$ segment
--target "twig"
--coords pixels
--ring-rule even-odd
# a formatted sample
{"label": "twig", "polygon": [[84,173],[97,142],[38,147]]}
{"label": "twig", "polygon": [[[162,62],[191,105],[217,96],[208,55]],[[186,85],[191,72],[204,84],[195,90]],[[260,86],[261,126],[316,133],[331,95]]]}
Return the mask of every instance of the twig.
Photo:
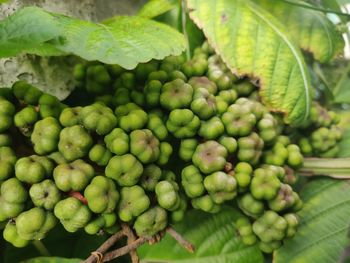
{"label": "twig", "polygon": [[195,249],[194,245],[192,244],[181,236],[176,230],[171,227],[168,227],[166,230],[166,232],[172,236],[179,244],[189,252],[192,253],[194,253]]}
{"label": "twig", "polygon": [[[139,260],[136,249],[145,243],[154,244],[159,242],[163,237],[165,233],[169,233],[181,246],[191,253],[193,253],[195,249],[193,244],[183,238],[176,230],[169,226],[165,231],[163,231],[158,234],[151,237],[142,237],[136,238],[136,237],[132,229],[126,224],[122,224],[122,230],[115,234],[99,247],[96,251],[92,252],[90,257],[83,262],[84,263],[107,262],[127,254],[130,254],[132,263],[138,263]],[[127,238],[127,245],[107,253],[105,252],[114,245],[117,241],[124,236],[128,237]]]}
{"label": "twig", "polygon": [[96,260],[96,253],[93,253],[96,252],[102,254],[103,254],[107,251],[119,240],[124,236],[125,236],[124,230],[120,230],[120,231],[113,235],[108,239],[95,251],[84,261],[84,263],[94,263]]}
{"label": "twig", "polygon": [[151,237],[140,237],[132,243],[108,253],[106,253],[103,259],[103,262],[107,262],[124,255],[129,253],[134,250],[135,250],[140,246],[147,242],[150,238]]}
{"label": "twig", "polygon": [[[127,245],[130,245],[136,241],[136,237],[131,229],[127,224],[123,224],[122,227],[127,237]],[[138,263],[139,261],[139,259],[136,250],[132,250],[130,251],[130,255],[132,262],[133,263]]]}

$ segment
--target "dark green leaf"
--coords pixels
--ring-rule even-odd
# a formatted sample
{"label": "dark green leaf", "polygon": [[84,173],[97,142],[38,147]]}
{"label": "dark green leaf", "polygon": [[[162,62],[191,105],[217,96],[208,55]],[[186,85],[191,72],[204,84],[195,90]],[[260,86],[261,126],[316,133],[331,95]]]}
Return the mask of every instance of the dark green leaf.
{"label": "dark green leaf", "polygon": [[230,68],[239,75],[248,75],[254,79],[259,79],[260,89],[260,94],[264,103],[272,110],[284,113],[286,122],[298,124],[307,118],[310,104],[310,78],[302,54],[290,37],[286,28],[282,26],[280,22],[265,10],[258,6],[255,1],[245,0],[223,0],[211,1],[187,0],[190,16],[194,21],[204,32],[209,41]]}
{"label": "dark green leaf", "polygon": [[230,207],[225,207],[221,213],[211,215],[207,213],[196,211],[190,211],[182,222],[175,225],[175,229],[186,239],[196,246],[195,253],[192,254],[186,251],[172,238],[167,234],[161,242],[152,246],[146,245],[142,246],[138,252],[143,262],[189,263],[193,262],[200,263],[212,263],[216,262],[225,263],[234,262],[245,263],[249,262],[254,263],[260,263],[264,262],[262,254],[257,246],[244,246],[241,242],[235,231],[235,220],[241,215],[238,211]]}
{"label": "dark green leaf", "polygon": [[350,221],[350,186],[349,181],[345,180],[344,181],[331,179],[319,179],[313,181],[306,186],[301,193],[301,197],[304,202],[304,206],[299,214],[301,221],[298,231],[295,237],[285,242],[284,246],[275,252],[274,257],[274,263],[306,263],[311,262],[324,263],[337,262],[343,250],[348,243],[347,233]]}

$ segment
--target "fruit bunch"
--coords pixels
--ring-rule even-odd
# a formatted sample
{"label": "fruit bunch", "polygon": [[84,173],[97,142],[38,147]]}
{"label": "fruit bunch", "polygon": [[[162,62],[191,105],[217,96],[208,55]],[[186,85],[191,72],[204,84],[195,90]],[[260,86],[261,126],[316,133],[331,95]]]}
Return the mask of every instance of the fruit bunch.
{"label": "fruit bunch", "polygon": [[333,111],[329,111],[325,108],[320,105],[315,101],[312,105],[310,112],[310,116],[307,122],[300,128],[295,131],[295,137],[298,144],[304,156],[323,157],[327,157],[329,158],[336,157],[339,151],[338,143],[342,138],[342,131],[338,124],[340,120],[339,116]]}
{"label": "fruit bunch", "polygon": [[11,89],[0,89],[0,222],[7,222],[3,232],[4,238],[15,246],[22,247],[32,240],[42,239],[59,221],[69,233],[84,229],[88,234],[115,233],[122,222],[129,224],[139,236],[153,236],[170,224],[182,220],[186,211],[192,208],[215,214],[227,205],[237,206],[241,212],[241,217],[236,223],[237,230],[244,243],[250,245],[258,242],[262,251],[270,253],[281,245],[284,239],[294,235],[298,224],[298,218],[295,213],[301,208],[302,202],[291,186],[293,182],[286,172],[297,169],[303,164],[303,157],[299,148],[289,137],[283,134],[285,128],[278,115],[270,113],[259,100],[256,86],[247,79],[235,77],[206,42],[196,50],[191,61],[185,61],[183,56],[171,57],[138,65],[134,70],[126,70],[116,65],[105,65],[94,62],[76,65],[74,73],[77,83],[76,93],[85,99],[77,101],[74,93],[63,102],[22,81],[15,83]]}

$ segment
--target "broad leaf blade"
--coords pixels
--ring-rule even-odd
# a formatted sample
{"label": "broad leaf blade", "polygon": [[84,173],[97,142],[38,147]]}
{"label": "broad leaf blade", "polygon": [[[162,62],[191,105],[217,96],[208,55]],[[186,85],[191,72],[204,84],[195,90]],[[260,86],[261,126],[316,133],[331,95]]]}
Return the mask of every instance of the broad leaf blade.
{"label": "broad leaf blade", "polygon": [[90,22],[72,18],[62,15],[49,13],[39,8],[33,7],[22,9],[0,23],[0,57],[13,56],[22,52],[32,53],[42,55],[57,55],[60,51],[63,54],[73,54],[81,57],[87,60],[97,60],[109,64],[118,64],[124,68],[131,69],[135,67],[139,63],[148,61],[152,59],[162,59],[167,56],[172,55],[179,55],[185,48],[185,41],[183,35],[166,25],[147,19],[139,17],[116,17],[108,21],[104,24],[97,24]]}
{"label": "broad leaf blade", "polygon": [[301,48],[313,54],[314,58],[324,63],[329,61],[343,52],[344,42],[341,32],[337,31],[335,25],[323,13],[316,11],[289,4],[282,1],[258,0],[257,3],[270,12],[282,23],[287,27],[288,31]]}
{"label": "broad leaf blade", "polygon": [[43,51],[45,48],[45,42],[52,40],[60,36],[61,32],[60,26],[52,15],[39,8],[33,7],[27,7],[16,12],[11,16],[0,22],[0,57],[5,57],[14,56],[23,51],[33,49],[37,49],[40,47]]}
{"label": "broad leaf blade", "polygon": [[300,263],[315,262],[322,263],[337,262],[343,249],[348,243],[347,233],[350,221],[350,185],[348,181],[343,181],[328,179],[319,179],[311,182],[302,190],[301,197],[304,202],[304,206],[300,213],[301,222],[297,233],[295,237],[286,241],[284,245],[274,254],[274,263]]}
{"label": "broad leaf blade", "polygon": [[61,16],[55,16],[63,26],[64,33],[64,42],[59,48],[66,52],[75,54],[87,60],[98,60],[107,64],[118,64],[127,69],[133,69],[139,62],[146,62],[152,59],[162,59],[166,56],[171,55],[178,55],[185,49],[185,42],[183,37],[180,33],[168,26],[154,21],[138,17],[127,17],[119,16],[109,20],[102,24],[95,24],[88,22]]}
{"label": "broad leaf blade", "polygon": [[223,0],[213,1],[187,0],[190,16],[200,28],[202,28],[210,43],[222,57],[229,68],[240,75],[247,75],[260,80],[260,94],[264,103],[272,110],[285,113],[285,122],[299,124],[308,117],[310,101],[310,81],[306,66],[299,48],[293,43],[284,27],[269,13],[250,0]]}
{"label": "broad leaf blade", "polygon": [[183,221],[175,226],[176,230],[194,245],[196,249],[195,253],[191,254],[178,245],[175,240],[167,234],[161,242],[152,246],[146,245],[142,246],[138,252],[143,262],[192,263],[190,262],[203,263],[212,263],[216,262],[225,263],[233,262],[248,263],[260,263],[264,262],[262,254],[257,246],[246,246],[242,244],[235,231],[235,227],[234,222],[240,215],[238,211],[230,207],[226,207],[223,211],[217,214],[210,215],[210,214],[193,210],[188,213]]}
{"label": "broad leaf blade", "polygon": [[176,7],[174,1],[166,0],[151,0],[144,5],[143,6],[138,13],[138,16],[146,18],[153,18],[163,14],[172,9]]}

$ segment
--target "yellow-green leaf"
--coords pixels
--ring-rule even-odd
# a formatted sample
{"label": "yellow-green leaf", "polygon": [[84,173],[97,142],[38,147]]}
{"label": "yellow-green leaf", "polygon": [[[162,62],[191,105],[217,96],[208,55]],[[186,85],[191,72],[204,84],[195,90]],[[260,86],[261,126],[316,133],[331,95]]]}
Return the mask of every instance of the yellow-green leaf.
{"label": "yellow-green leaf", "polygon": [[288,31],[301,48],[313,54],[314,58],[322,62],[327,62],[343,52],[344,42],[341,32],[337,31],[335,25],[328,19],[324,13],[317,11],[297,6],[282,1],[260,0],[255,1],[260,4],[264,8],[270,12],[282,23],[287,27]]}
{"label": "yellow-green leaf", "polygon": [[198,26],[202,28],[210,43],[221,56],[229,68],[240,75],[248,75],[254,79],[259,80],[260,88],[260,94],[264,103],[272,110],[284,113],[286,122],[296,124],[303,122],[308,117],[310,102],[310,81],[308,72],[301,52],[288,33],[287,29],[275,18],[268,12],[257,5],[254,1],[246,0],[223,0],[211,1],[187,0],[187,4],[190,11],[190,16]]}

